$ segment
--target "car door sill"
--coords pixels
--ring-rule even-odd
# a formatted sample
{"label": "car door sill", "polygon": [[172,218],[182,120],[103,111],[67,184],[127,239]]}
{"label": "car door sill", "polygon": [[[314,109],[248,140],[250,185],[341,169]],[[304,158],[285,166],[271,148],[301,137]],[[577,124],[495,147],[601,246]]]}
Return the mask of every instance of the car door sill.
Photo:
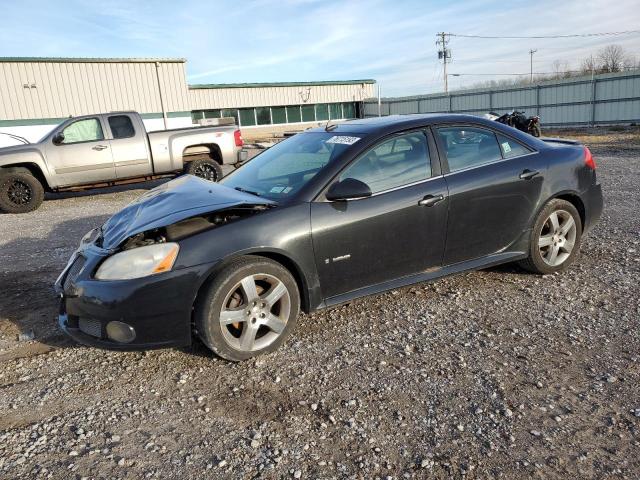
{"label": "car door sill", "polygon": [[346,293],[327,298],[325,301],[325,307],[331,307],[351,301],[361,297],[372,295],[418,283],[433,281],[443,277],[472,270],[475,270],[513,261],[526,258],[527,254],[524,252],[503,252],[490,255],[480,258],[450,265],[440,268],[431,268],[426,271],[412,275],[395,279],[374,285],[362,288]]}

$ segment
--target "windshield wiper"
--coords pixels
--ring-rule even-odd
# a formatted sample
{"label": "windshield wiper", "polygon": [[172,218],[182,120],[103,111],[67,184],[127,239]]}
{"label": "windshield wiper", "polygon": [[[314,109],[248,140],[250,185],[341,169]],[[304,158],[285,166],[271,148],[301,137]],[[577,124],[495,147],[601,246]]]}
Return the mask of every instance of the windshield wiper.
{"label": "windshield wiper", "polygon": [[256,196],[260,196],[260,194],[261,193],[257,192],[242,188],[243,187],[235,187],[234,186],[235,190],[245,193],[247,193],[252,194]]}

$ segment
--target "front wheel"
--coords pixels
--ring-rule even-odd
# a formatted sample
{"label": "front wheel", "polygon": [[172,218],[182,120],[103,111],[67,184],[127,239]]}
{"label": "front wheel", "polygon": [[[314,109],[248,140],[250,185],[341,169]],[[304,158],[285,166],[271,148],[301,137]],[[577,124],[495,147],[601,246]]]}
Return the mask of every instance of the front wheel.
{"label": "front wheel", "polygon": [[581,240],[582,228],[580,215],[574,205],[564,200],[554,199],[549,202],[538,215],[532,230],[529,251],[529,258],[519,262],[522,267],[535,273],[548,274],[565,270],[574,260],[579,250]]}
{"label": "front wheel", "polygon": [[39,180],[34,177],[28,169],[19,167],[10,169],[5,172],[0,169],[0,210],[9,213],[26,213],[35,210],[42,204],[44,197],[44,189]]}
{"label": "front wheel", "polygon": [[218,273],[204,292],[195,309],[195,321],[198,335],[209,348],[223,358],[233,361],[241,361],[275,350],[283,343],[295,326],[300,309],[300,296],[296,282],[289,271],[280,264],[269,259],[253,256],[246,256],[233,261]]}

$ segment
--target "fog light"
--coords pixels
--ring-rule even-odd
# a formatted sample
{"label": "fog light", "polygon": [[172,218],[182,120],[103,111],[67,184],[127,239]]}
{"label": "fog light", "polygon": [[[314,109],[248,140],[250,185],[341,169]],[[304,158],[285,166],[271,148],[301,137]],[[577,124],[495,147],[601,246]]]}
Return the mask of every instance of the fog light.
{"label": "fog light", "polygon": [[110,321],[106,326],[106,333],[108,338],[117,342],[124,343],[129,343],[135,339],[135,332],[134,328],[127,324],[119,321]]}

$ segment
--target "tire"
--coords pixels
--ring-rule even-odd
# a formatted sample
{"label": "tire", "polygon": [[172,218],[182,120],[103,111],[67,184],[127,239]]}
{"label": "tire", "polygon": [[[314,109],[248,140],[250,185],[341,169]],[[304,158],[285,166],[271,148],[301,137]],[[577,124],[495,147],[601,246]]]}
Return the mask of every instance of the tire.
{"label": "tire", "polygon": [[[290,272],[280,264],[269,259],[255,256],[245,256],[234,260],[215,275],[196,304],[195,313],[195,324],[198,335],[206,346],[219,356],[225,359],[236,362],[274,351],[284,342],[296,325],[300,307],[300,296],[296,282]],[[275,301],[268,300],[271,296]]]}
{"label": "tire", "polygon": [[214,160],[207,156],[201,158],[197,158],[189,161],[185,167],[185,173],[194,175],[207,180],[215,182],[219,181],[223,176],[221,166]]}
{"label": "tire", "polygon": [[582,226],[580,215],[574,205],[564,200],[558,199],[553,199],[539,212],[532,230],[530,240],[529,257],[519,262],[519,265],[529,271],[540,274],[549,274],[566,270],[573,262],[578,254],[581,242]]}
{"label": "tire", "polygon": [[541,129],[539,125],[538,124],[534,124],[531,130],[531,134],[535,137],[540,137],[541,135]]}
{"label": "tire", "polygon": [[34,177],[28,169],[19,167],[8,169],[5,171],[0,170],[0,210],[7,213],[26,213],[37,209],[42,203],[44,199],[44,190],[43,186],[38,179]]}

